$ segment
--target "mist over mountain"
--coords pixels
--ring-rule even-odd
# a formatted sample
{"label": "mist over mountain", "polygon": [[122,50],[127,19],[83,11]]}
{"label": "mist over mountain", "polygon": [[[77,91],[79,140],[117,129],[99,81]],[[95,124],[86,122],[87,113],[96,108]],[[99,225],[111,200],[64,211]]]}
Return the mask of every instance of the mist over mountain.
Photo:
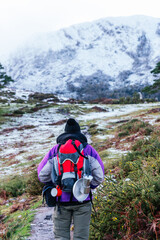
{"label": "mist over mountain", "polygon": [[150,72],[160,60],[160,19],[144,16],[133,16],[131,17],[105,18],[95,21],[76,25],[51,33],[42,34],[33,39],[26,45],[15,52],[8,60],[6,65],[7,73],[16,81],[10,85],[17,88],[42,92],[56,93],[68,97],[73,97],[81,99],[91,99],[105,97],[119,96],[129,94],[136,90],[139,91],[145,86],[152,83],[154,78]]}

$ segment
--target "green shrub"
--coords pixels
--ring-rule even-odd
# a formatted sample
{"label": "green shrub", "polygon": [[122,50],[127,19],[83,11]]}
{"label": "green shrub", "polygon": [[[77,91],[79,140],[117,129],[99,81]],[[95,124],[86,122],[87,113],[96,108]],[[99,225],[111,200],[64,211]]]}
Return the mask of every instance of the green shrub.
{"label": "green shrub", "polygon": [[[160,141],[157,139],[152,138],[150,139],[141,139],[136,142],[132,147],[132,152],[128,152],[125,156],[122,157],[122,160],[120,165],[124,172],[123,171],[124,176],[128,176],[129,173],[132,172],[132,166],[138,164],[138,168],[143,167],[143,164],[144,160],[148,162],[149,162],[152,157],[152,161],[154,162],[158,161],[160,154]],[[159,171],[159,167],[158,170],[156,171]]]}
{"label": "green shrub", "polygon": [[98,133],[97,126],[99,125],[95,124],[92,124],[89,126],[88,133],[93,136],[94,135]]}
{"label": "green shrub", "polygon": [[[160,222],[159,220],[160,204],[160,141],[159,136],[155,137],[155,133],[153,136],[148,139],[140,139],[132,146],[132,151],[123,156],[121,161],[119,161],[119,171],[113,175],[108,176],[103,183],[97,190],[95,196],[94,203],[96,211],[92,213],[91,224],[90,239],[99,240],[104,239],[109,240],[116,239],[139,239],[156,240],[160,239]],[[135,123],[138,123],[136,119]],[[142,123],[141,127],[144,126]]]}
{"label": "green shrub", "polygon": [[127,135],[136,133],[140,131],[143,131],[144,133],[144,135],[150,135],[153,130],[153,127],[148,123],[146,123],[140,120],[136,119],[132,119],[132,120],[118,127],[118,130],[121,131],[119,134],[121,137],[126,136],[125,133],[127,134]]}
{"label": "green shrub", "polygon": [[26,177],[18,175],[16,176],[14,176],[4,180],[0,184],[0,192],[5,191],[7,197],[16,197],[21,195],[24,193],[28,193],[33,196],[35,195],[39,195],[42,193],[42,189],[44,185],[44,184],[39,181],[38,178],[37,174],[37,170],[35,170],[28,175],[26,175]]}
{"label": "green shrub", "polygon": [[160,141],[157,139],[152,138],[150,139],[142,139],[137,141],[132,148],[132,149],[135,153],[136,151],[139,152],[139,155],[149,158],[147,157],[155,157],[155,158],[159,156],[160,152]]}
{"label": "green shrub", "polygon": [[[159,202],[160,194],[160,176],[156,175],[154,176],[151,172],[147,173],[142,170],[138,171],[135,171],[135,181],[124,179],[113,181],[113,178],[110,177],[106,178],[102,186],[98,188],[97,192],[95,197],[94,204],[96,211],[92,213],[91,224],[90,239],[98,240],[105,239],[146,239],[151,240],[160,238],[160,227],[158,224],[158,219],[157,215],[160,209],[160,200]],[[157,221],[156,229],[150,227]]]}
{"label": "green shrub", "polygon": [[146,127],[145,130],[145,132],[144,132],[146,136],[150,135],[153,131],[153,127]]}
{"label": "green shrub", "polygon": [[133,119],[129,122],[134,123],[138,121],[140,120],[137,119]]}
{"label": "green shrub", "polygon": [[129,135],[129,131],[122,131],[124,132],[120,132],[118,135],[119,138],[124,137]]}
{"label": "green shrub", "polygon": [[21,195],[25,192],[26,182],[25,178],[23,176],[17,175],[18,176],[14,176],[4,180],[0,183],[0,191],[4,191],[6,192],[6,196],[9,197],[16,197]]}
{"label": "green shrub", "polygon": [[44,184],[39,181],[37,173],[37,170],[33,170],[35,171],[31,172],[27,178],[26,185],[26,192],[29,193],[29,194],[35,196],[33,195],[38,195],[42,194],[42,189],[44,185]]}

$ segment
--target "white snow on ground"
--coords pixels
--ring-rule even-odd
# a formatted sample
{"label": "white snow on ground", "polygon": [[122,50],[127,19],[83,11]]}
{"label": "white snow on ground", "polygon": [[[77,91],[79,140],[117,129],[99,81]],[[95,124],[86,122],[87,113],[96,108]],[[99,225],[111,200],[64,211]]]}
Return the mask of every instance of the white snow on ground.
{"label": "white snow on ground", "polygon": [[117,154],[119,156],[127,153],[129,151],[125,151],[118,149],[111,148],[107,149],[108,154],[109,152],[108,158],[114,158],[114,155],[116,158]]}
{"label": "white snow on ground", "polygon": [[[18,127],[28,125],[32,125],[35,127],[31,129],[26,129],[22,131],[15,130],[1,134],[0,137],[0,176],[8,175],[14,172],[21,173],[25,165],[21,166],[22,163],[26,163],[26,167],[37,160],[41,160],[44,156],[52,147],[56,143],[56,139],[58,135],[64,132],[64,124],[60,125],[48,125],[63,119],[67,119],[70,117],[74,117],[78,114],[73,111],[70,115],[62,114],[57,112],[58,106],[54,107],[40,110],[38,112],[27,114],[25,114],[21,117],[17,117],[11,118],[11,120],[1,125],[1,132],[4,129]],[[81,121],[95,120],[99,127],[100,128],[104,128],[108,123],[120,120],[120,115],[122,119],[124,115],[140,110],[144,110],[153,107],[159,107],[160,103],[149,103],[151,104],[125,105],[110,105],[112,106],[104,105],[100,107],[108,109],[110,110],[107,112],[100,112],[96,113],[94,112],[82,114],[75,118],[80,122]],[[102,135],[98,138],[109,138],[112,136]],[[90,109],[91,105],[85,104],[87,105],[80,105],[80,107],[84,106]],[[7,162],[13,162],[11,166],[7,166]],[[19,163],[15,164],[14,161],[19,161]],[[151,121],[156,121],[152,119]]]}
{"label": "white snow on ground", "polygon": [[[118,104],[114,110],[113,105],[109,107],[109,112],[100,112],[96,114],[97,113],[93,112],[86,114],[83,118],[84,121],[96,119],[100,119],[114,117],[120,117],[120,116],[128,114],[139,110],[143,110],[147,109],[151,107],[158,106],[160,106],[160,103],[151,103],[147,104],[139,104],[121,105],[120,107]],[[106,105],[101,105],[102,108],[106,108]],[[76,119],[81,120],[81,116],[80,116]],[[112,121],[116,121],[120,119],[114,119],[116,120],[112,120]],[[92,107],[94,107],[93,104]],[[107,108],[108,110],[108,107]]]}
{"label": "white snow on ground", "polygon": [[110,134],[104,134],[106,135],[101,134],[103,135],[96,135],[96,137],[103,140],[104,139],[109,139],[114,137],[114,135]]}

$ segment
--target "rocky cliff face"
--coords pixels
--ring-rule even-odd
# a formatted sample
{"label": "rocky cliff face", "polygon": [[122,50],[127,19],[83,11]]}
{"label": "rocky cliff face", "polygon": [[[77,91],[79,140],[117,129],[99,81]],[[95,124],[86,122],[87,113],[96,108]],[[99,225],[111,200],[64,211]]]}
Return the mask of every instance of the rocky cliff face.
{"label": "rocky cliff face", "polygon": [[160,59],[160,19],[142,16],[134,16],[132,17],[110,18],[102,19],[90,23],[86,23],[72,26],[68,28],[44,35],[40,35],[30,41],[27,46],[18,50],[8,61],[7,66],[7,73],[10,74],[15,81],[13,86],[20,88],[36,91],[57,93],[69,97],[86,98],[90,99],[102,97],[107,97],[115,95],[128,94],[132,92],[136,89],[139,90],[146,85],[153,82],[153,77],[150,72],[155,66]]}

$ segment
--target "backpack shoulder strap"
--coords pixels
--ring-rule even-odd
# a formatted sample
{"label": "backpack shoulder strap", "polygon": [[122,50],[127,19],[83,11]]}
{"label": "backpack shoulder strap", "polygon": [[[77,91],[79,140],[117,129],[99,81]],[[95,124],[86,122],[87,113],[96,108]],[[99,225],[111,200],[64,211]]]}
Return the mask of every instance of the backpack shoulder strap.
{"label": "backpack shoulder strap", "polygon": [[[74,140],[72,140],[72,144],[79,154],[81,156],[85,158],[86,159],[88,159],[88,157],[83,155],[80,151],[78,147],[76,145]],[[84,145],[83,146],[84,148]]]}
{"label": "backpack shoulder strap", "polygon": [[[80,156],[84,157],[84,163],[83,167],[84,165],[83,171],[84,169],[84,175],[85,173],[88,177],[91,173],[91,171],[88,157],[83,155],[80,151],[78,147],[76,145],[74,141],[72,141],[72,144],[75,148],[79,154]],[[86,143],[85,147],[87,145]],[[84,143],[83,146],[84,148]]]}
{"label": "backpack shoulder strap", "polygon": [[59,143],[57,150],[57,154],[58,153],[61,146],[62,144],[63,146],[63,143]]}

